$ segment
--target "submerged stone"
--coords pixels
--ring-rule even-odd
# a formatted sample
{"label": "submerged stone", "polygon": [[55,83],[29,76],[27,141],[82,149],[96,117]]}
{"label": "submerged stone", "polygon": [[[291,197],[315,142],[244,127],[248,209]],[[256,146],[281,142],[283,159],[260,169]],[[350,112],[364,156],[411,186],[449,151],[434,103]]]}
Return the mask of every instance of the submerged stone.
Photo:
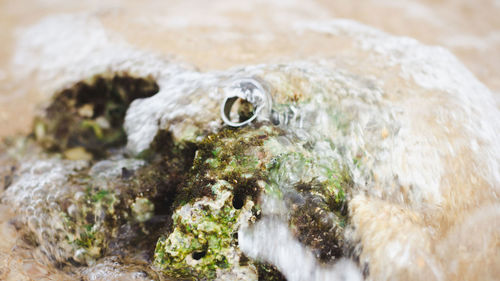
{"label": "submerged stone", "polygon": [[[51,259],[59,263],[95,264],[100,258],[111,255],[128,256],[143,253],[154,269],[169,277],[207,279],[247,279],[270,278],[280,281],[283,277],[274,266],[247,257],[238,247],[238,232],[258,221],[261,215],[261,194],[282,201],[286,207],[283,219],[289,226],[295,238],[311,250],[319,261],[328,263],[343,255],[343,231],[347,221],[346,213],[347,201],[352,184],[346,164],[339,160],[335,143],[324,137],[304,138],[302,134],[290,133],[288,126],[297,126],[300,122],[299,110],[310,105],[310,101],[295,95],[284,95],[275,108],[284,114],[287,121],[277,126],[270,123],[260,122],[241,128],[227,128],[193,137],[189,126],[177,132],[176,138],[168,130],[160,130],[149,148],[136,156],[140,159],[126,158],[117,150],[123,143],[124,132],[122,128],[124,109],[132,100],[154,92],[154,83],[143,80],[130,80],[134,83],[125,91],[122,84],[132,78],[117,77],[107,80],[100,76],[91,82],[79,83],[73,89],[60,92],[47,109],[46,116],[37,119],[34,130],[37,143],[49,152],[58,151],[68,160],[39,160],[21,167],[21,174],[33,174],[31,180],[17,182],[6,196],[26,212],[24,221],[25,230]],[[24,201],[16,200],[44,183],[37,175],[39,168],[29,170],[30,165],[42,165],[41,174],[49,174],[53,186]],[[237,113],[243,116],[253,109],[243,101]],[[111,154],[109,160],[93,161]],[[50,208],[40,203],[45,201]]]}
{"label": "submerged stone", "polygon": [[[215,78],[185,94],[183,103],[169,115],[161,105],[172,98],[161,92],[149,98],[144,98],[158,90],[153,79],[104,74],[58,93],[44,116],[38,118],[33,131],[37,144],[48,152],[45,156],[51,164],[35,159],[32,165],[42,165],[41,173],[26,166],[19,171],[30,181],[14,183],[6,197],[26,213],[26,218],[21,221],[24,232],[28,233],[50,259],[60,264],[92,265],[107,256],[134,257],[165,276],[180,278],[225,279],[271,277],[278,280],[282,277],[277,267],[243,253],[239,247],[239,233],[257,223],[263,216],[272,217],[287,227],[290,235],[309,251],[320,264],[334,263],[343,256],[346,247],[344,231],[349,223],[347,207],[354,184],[354,179],[364,167],[363,150],[352,153],[344,142],[346,136],[353,133],[350,123],[365,106],[353,112],[343,109],[341,94],[329,96],[329,89],[337,89],[339,78],[326,75],[320,67],[313,76],[306,75],[304,68],[276,66],[262,69],[262,77],[251,81],[265,84],[266,94],[273,98],[272,118],[259,120],[240,128],[226,128],[218,117],[212,116],[216,90],[221,82]],[[150,128],[157,135],[151,140],[125,148],[126,129],[129,144],[137,142],[136,127]],[[257,113],[250,102],[242,100],[233,106],[235,118],[244,118]],[[190,113],[191,105],[208,104],[203,113],[208,120],[184,119],[174,114]],[[44,179],[34,175],[50,174],[52,185],[30,199],[24,195],[44,185]],[[279,202],[273,209],[263,205],[267,199]],[[150,127],[150,113],[160,118]],[[47,202],[52,208],[47,208],[38,202]],[[188,76],[204,81],[201,76]],[[165,128],[154,131],[159,125]],[[48,195],[57,191],[57,196]]]}

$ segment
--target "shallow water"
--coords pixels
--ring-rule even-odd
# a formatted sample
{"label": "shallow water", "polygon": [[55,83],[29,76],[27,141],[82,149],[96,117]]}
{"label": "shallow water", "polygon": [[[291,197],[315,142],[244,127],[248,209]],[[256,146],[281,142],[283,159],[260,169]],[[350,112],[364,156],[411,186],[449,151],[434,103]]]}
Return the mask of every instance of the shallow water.
{"label": "shallow water", "polygon": [[[425,46],[411,39],[394,37],[351,21],[344,20],[297,23],[295,27],[299,32],[325,34],[347,43],[349,47],[335,56],[295,60],[281,59],[280,64],[269,63],[239,67],[223,71],[199,72],[192,66],[138,48],[109,33],[98,17],[91,15],[65,15],[49,17],[22,33],[18,42],[14,61],[19,71],[30,74],[34,73],[42,92],[49,94],[72,83],[104,71],[118,72],[124,70],[144,76],[153,75],[160,86],[160,92],[153,97],[133,103],[127,113],[125,125],[128,136],[127,151],[137,153],[148,147],[159,128],[167,128],[178,138],[185,138],[191,126],[206,132],[218,130],[221,125],[218,109],[222,98],[217,90],[225,81],[240,77],[259,76],[276,89],[274,99],[280,102],[281,94],[292,88],[311,98],[311,102],[301,110],[308,121],[305,126],[287,128],[289,134],[308,139],[320,140],[327,139],[343,149],[341,153],[317,142],[316,147],[318,154],[343,161],[352,172],[355,186],[349,206],[352,227],[347,238],[358,244],[359,264],[346,260],[327,267],[318,264],[309,251],[293,238],[279,217],[286,212],[286,206],[271,200],[263,202],[264,218],[254,225],[240,231],[241,248],[248,256],[263,259],[277,266],[289,280],[360,279],[363,273],[373,280],[425,279],[440,280],[493,280],[499,273],[495,265],[499,263],[498,244],[500,233],[498,191],[500,180],[498,137],[500,115],[492,92],[475,78],[454,56],[444,49]],[[34,252],[16,237],[16,232],[8,221],[14,214],[4,212],[3,227],[6,239],[1,247],[6,251],[2,261],[11,269],[1,272],[8,278],[16,279],[19,273],[36,278],[62,278],[56,270],[37,263],[47,259],[40,253]],[[35,160],[33,165],[25,160],[26,173],[21,171],[7,195],[18,211],[32,206],[42,191],[24,198],[22,194],[35,188],[47,191],[46,183],[57,189],[64,183],[54,184],[63,173],[53,169],[59,165],[63,171],[70,167],[57,159],[46,169],[32,170],[39,165],[44,166],[43,161]],[[125,273],[131,278],[142,277],[132,269],[124,269],[110,260],[105,260],[92,267],[75,269],[89,279],[114,278],[121,281]],[[333,112],[349,126],[341,128],[327,116]],[[362,165],[356,167],[352,159],[361,154]],[[14,245],[19,250],[7,254]]]}

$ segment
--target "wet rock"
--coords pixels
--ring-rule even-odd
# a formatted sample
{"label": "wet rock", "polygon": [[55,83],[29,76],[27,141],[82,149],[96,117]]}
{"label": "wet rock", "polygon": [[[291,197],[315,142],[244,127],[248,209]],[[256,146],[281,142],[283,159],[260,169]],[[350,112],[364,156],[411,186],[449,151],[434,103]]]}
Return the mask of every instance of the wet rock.
{"label": "wet rock", "polygon": [[[402,214],[439,202],[442,171],[440,162],[450,147],[438,141],[446,136],[435,124],[462,124],[443,115],[440,119],[431,114],[421,117],[412,104],[413,99],[426,101],[424,109],[454,113],[441,102],[468,99],[462,88],[448,88],[430,78],[447,76],[435,62],[450,57],[439,50],[420,48],[412,41],[386,40],[387,36],[372,30],[358,32],[363,35],[352,40],[353,48],[377,48],[379,55],[368,53],[366,62],[358,61],[361,71],[336,58],[244,67],[218,72],[202,72],[120,46],[123,57],[113,57],[109,72],[79,83],[56,94],[45,114],[36,120],[33,131],[37,145],[45,151],[22,156],[2,199],[19,212],[19,231],[55,265],[97,266],[105,259],[117,257],[131,263],[139,263],[144,272],[155,272],[164,278],[219,279],[276,279],[315,280],[334,279],[337,265],[352,269],[352,276],[358,277],[354,262],[346,262],[346,255],[365,269],[365,275],[378,274],[381,262],[390,257],[374,244],[386,241],[371,233],[372,216],[374,197],[394,207],[386,211],[399,210]],[[221,121],[220,106],[232,82],[240,79],[261,85],[273,107],[246,127],[229,128]],[[230,117],[234,121],[242,121],[262,112],[248,99],[239,101]],[[341,21],[321,28],[307,25],[308,29],[340,37],[358,27]],[[421,53],[438,53],[419,68],[410,62]],[[415,85],[400,83],[396,65],[402,56],[403,76],[414,78]],[[144,78],[130,78],[121,72],[135,68]],[[471,113],[463,120],[473,120],[473,107],[462,110]],[[400,217],[419,221],[420,213]],[[402,241],[423,235],[400,235]],[[438,99],[429,88],[443,90]],[[141,58],[132,65],[127,63],[130,57]],[[412,151],[407,144],[425,145]],[[240,93],[249,90],[237,87],[229,89]],[[462,129],[472,128],[477,122],[464,125]],[[469,92],[482,87],[474,85]],[[394,228],[390,221],[385,228]],[[296,255],[289,257],[287,249]],[[418,119],[428,123],[411,122]]]}
{"label": "wet rock", "polygon": [[[261,215],[260,196],[264,194],[284,202],[283,219],[291,228],[295,238],[311,249],[319,261],[328,263],[343,255],[343,229],[347,221],[345,210],[352,183],[346,164],[339,160],[334,143],[324,136],[308,137],[299,124],[308,118],[316,118],[313,112],[306,114],[311,104],[305,97],[278,92],[276,109],[288,119],[277,126],[262,121],[242,128],[223,128],[213,133],[194,128],[198,135],[193,139],[192,126],[179,127],[174,133],[167,130],[159,130],[149,148],[131,158],[119,149],[125,143],[99,139],[99,130],[104,129],[123,133],[119,116],[107,115],[108,106],[114,107],[115,92],[120,92],[122,97],[127,91],[115,89],[121,80],[115,77],[111,82],[98,77],[93,87],[79,82],[74,91],[66,90],[56,96],[52,105],[47,108],[47,119],[38,119],[34,131],[37,143],[48,152],[60,151],[67,160],[61,160],[49,154],[47,159],[36,159],[24,165],[19,172],[23,180],[16,182],[5,198],[23,212],[22,230],[30,235],[38,246],[50,259],[63,264],[94,265],[102,256],[143,256],[143,260],[151,260],[151,266],[166,276],[188,278],[256,279],[260,276],[271,276],[278,281],[282,277],[273,266],[246,257],[238,247],[238,232],[259,220]],[[101,127],[97,130],[82,130],[78,127],[90,119]],[[244,115],[253,109],[243,103],[239,114]],[[69,113],[56,114],[58,107],[66,107]],[[295,86],[278,84],[273,91]],[[122,107],[132,101],[120,99]],[[96,158],[107,156],[109,159],[94,162]],[[36,189],[36,196],[26,196]],[[68,140],[85,140],[76,144]],[[102,106],[100,115],[94,110]]]}

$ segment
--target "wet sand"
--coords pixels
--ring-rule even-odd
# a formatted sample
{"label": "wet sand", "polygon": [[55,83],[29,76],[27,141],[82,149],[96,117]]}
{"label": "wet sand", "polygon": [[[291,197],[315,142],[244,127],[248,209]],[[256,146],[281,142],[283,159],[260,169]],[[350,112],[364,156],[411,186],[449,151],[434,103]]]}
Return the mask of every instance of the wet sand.
{"label": "wet sand", "polygon": [[97,14],[107,28],[135,46],[165,55],[173,55],[204,70],[224,69],[238,65],[273,62],[282,59],[336,56],[338,50],[350,47],[327,35],[294,32],[294,24],[306,20],[326,20],[334,18],[352,19],[396,35],[412,37],[426,44],[445,46],[450,50],[486,85],[494,92],[500,92],[500,41],[500,3],[495,0],[468,1],[464,0],[420,1],[324,1],[260,1],[240,3],[228,1],[209,2],[184,1],[180,3],[133,1],[92,1],[88,2],[4,0],[0,2],[0,85],[0,137],[28,132],[33,115],[38,104],[46,99],[50,93],[41,93],[36,82],[16,77],[16,69],[11,64],[16,45],[16,37],[22,29],[36,23],[45,17],[63,13],[84,13]]}

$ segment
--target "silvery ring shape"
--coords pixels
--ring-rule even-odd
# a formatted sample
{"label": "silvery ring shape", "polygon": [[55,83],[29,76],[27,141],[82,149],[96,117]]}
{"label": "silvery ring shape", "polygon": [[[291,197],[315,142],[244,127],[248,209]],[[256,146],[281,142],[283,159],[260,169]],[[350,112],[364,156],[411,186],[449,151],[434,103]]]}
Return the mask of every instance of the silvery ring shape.
{"label": "silvery ring shape", "polygon": [[[272,103],[272,99],[270,95],[263,85],[260,82],[253,78],[244,78],[235,80],[222,90],[226,96],[221,107],[221,116],[225,124],[232,127],[240,127],[248,124],[256,120],[269,120],[271,113]],[[237,122],[231,121],[230,116],[231,110],[234,104],[239,98],[252,104],[255,109],[251,117],[241,122]]]}

